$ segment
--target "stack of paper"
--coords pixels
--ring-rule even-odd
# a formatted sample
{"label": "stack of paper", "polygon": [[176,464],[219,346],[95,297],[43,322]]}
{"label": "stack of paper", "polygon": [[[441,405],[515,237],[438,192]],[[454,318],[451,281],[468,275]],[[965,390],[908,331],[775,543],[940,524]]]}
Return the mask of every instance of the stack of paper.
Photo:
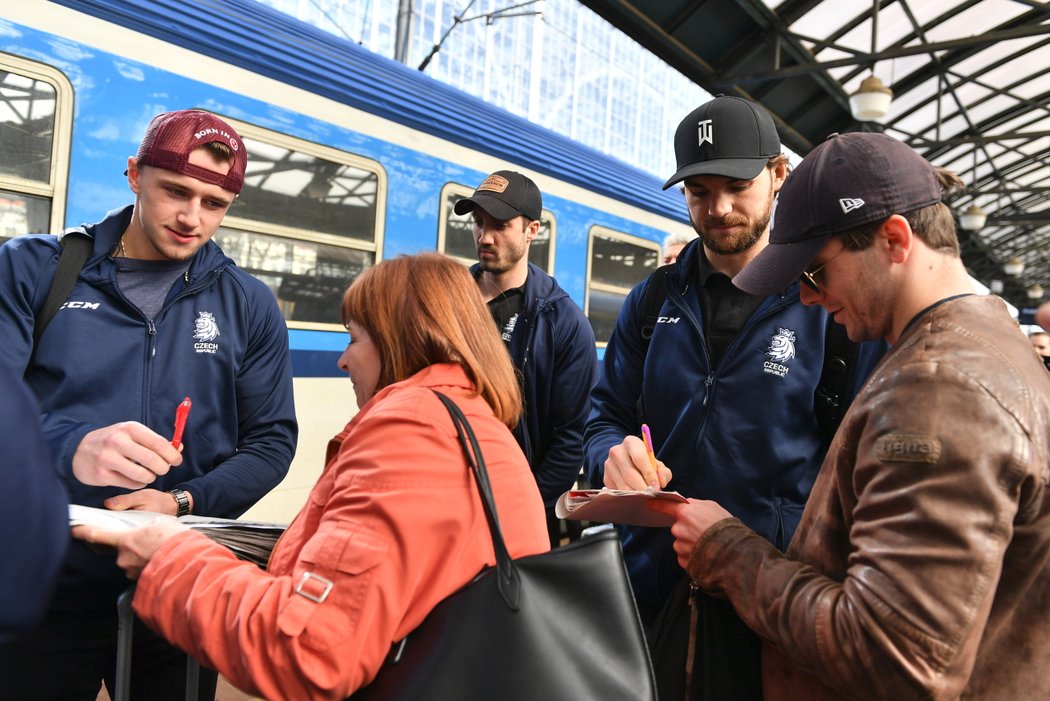
{"label": "stack of paper", "polygon": [[[227,547],[239,557],[265,568],[274,545],[286,528],[283,524],[269,523],[188,515],[176,519],[182,523]],[[108,530],[129,530],[146,524],[158,518],[176,518],[155,512],[134,510],[116,511],[78,505],[69,505],[70,526],[89,525]]]}

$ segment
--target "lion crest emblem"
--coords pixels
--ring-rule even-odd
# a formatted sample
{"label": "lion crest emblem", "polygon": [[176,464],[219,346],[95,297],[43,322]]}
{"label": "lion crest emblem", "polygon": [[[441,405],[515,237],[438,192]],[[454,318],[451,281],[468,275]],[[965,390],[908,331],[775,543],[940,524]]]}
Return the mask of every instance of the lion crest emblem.
{"label": "lion crest emblem", "polygon": [[194,339],[201,343],[212,342],[220,335],[213,313],[201,311],[195,322],[195,331],[193,335]]}
{"label": "lion crest emblem", "polygon": [[795,358],[795,335],[793,331],[783,328],[779,328],[776,334],[772,337],[769,348],[766,353],[771,360],[778,363],[782,363]]}

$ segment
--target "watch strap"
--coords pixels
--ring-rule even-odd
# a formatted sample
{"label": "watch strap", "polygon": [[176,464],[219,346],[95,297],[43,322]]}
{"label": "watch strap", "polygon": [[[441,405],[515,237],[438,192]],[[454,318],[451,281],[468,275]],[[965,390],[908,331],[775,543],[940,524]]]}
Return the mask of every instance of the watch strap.
{"label": "watch strap", "polygon": [[179,517],[187,515],[190,513],[190,502],[188,494],[184,490],[176,488],[169,491],[175,500],[177,505],[177,511],[176,516]]}

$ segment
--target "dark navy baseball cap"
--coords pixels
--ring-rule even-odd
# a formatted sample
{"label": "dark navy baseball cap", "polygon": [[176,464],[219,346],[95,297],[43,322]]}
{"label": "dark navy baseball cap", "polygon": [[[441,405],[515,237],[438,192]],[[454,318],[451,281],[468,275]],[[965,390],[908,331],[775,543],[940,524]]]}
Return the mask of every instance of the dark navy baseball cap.
{"label": "dark navy baseball cap", "polygon": [[796,281],[831,236],[882,221],[894,214],[902,215],[942,201],[942,190],[934,165],[905,143],[882,133],[852,132],[832,135],[806,156],[787,178],[779,193],[772,219],[769,244],[733,278],[734,285],[748,293],[763,296],[783,291]]}

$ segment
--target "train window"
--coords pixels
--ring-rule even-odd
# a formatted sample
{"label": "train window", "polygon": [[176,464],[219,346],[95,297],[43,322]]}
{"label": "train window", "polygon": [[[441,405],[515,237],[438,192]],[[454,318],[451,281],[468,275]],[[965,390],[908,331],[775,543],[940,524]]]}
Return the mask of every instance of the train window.
{"label": "train window", "polygon": [[270,286],[290,327],[327,329],[340,322],[340,304],[344,291],[354,278],[377,261],[382,241],[386,185],[386,173],[376,161],[231,120],[240,133],[249,153],[245,184],[214,239],[240,266]]}
{"label": "train window", "polygon": [[584,310],[590,321],[599,346],[604,347],[614,328],[617,316],[629,291],[660,265],[660,243],[594,225],[590,231],[588,246],[588,271]]}
{"label": "train window", "polygon": [[43,233],[55,231],[63,227],[71,132],[73,92],[70,82],[64,75],[52,67],[0,53],[0,144],[4,144],[0,151],[0,242],[24,233]]}
{"label": "train window", "polygon": [[[456,215],[453,208],[457,200],[472,195],[475,189],[450,182],[442,189],[441,198],[442,206],[440,216],[437,250],[458,259],[465,264],[471,265],[477,262],[477,254],[473,236],[472,214]],[[529,261],[548,273],[553,270],[554,258],[554,235],[556,224],[552,213],[545,209],[541,211],[540,230],[529,249]]]}

